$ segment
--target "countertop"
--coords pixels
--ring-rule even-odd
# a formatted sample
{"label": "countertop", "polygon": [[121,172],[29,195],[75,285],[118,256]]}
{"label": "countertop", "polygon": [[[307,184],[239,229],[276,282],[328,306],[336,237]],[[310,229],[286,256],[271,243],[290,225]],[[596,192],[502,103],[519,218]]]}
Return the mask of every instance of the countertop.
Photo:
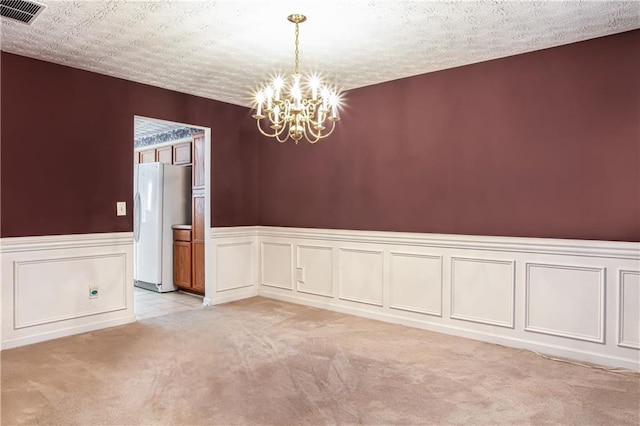
{"label": "countertop", "polygon": [[172,225],[172,229],[185,230],[190,230],[192,229],[192,225],[180,224],[176,224],[178,225]]}

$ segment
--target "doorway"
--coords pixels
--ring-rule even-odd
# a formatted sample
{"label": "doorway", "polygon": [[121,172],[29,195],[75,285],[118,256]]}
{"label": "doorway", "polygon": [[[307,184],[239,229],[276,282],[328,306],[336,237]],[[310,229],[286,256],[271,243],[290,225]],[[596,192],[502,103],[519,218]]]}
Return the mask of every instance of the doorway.
{"label": "doorway", "polygon": [[151,308],[164,306],[168,313],[194,306],[194,300],[199,300],[196,305],[209,304],[208,289],[208,267],[207,263],[210,235],[210,173],[211,132],[209,128],[190,124],[173,122],[142,116],[134,116],[133,162],[134,184],[133,192],[134,228],[134,312],[140,318],[161,314]]}

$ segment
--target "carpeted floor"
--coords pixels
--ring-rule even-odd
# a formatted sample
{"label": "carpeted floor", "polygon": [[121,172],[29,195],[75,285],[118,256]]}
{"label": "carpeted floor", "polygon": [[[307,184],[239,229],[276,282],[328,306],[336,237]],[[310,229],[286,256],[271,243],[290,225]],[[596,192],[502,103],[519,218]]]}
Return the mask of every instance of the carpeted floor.
{"label": "carpeted floor", "polygon": [[638,425],[640,421],[640,375],[615,373],[547,360],[529,352],[262,298],[146,319],[133,324],[55,340],[2,352],[2,425],[20,424],[208,425],[369,424],[384,425],[413,424],[489,424]]}

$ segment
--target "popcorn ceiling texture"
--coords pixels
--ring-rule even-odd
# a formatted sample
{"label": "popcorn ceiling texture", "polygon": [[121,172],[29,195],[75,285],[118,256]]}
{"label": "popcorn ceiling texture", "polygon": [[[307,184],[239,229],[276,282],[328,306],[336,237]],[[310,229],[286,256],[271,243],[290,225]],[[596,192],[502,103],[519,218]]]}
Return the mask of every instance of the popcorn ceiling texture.
{"label": "popcorn ceiling texture", "polygon": [[301,67],[305,71],[320,71],[343,90],[366,86],[390,80],[551,47],[640,28],[640,4],[635,1],[471,1],[316,1],[307,0],[263,1],[103,1],[47,1],[46,8],[31,26],[1,19],[1,47],[4,51],[177,91],[244,106],[251,105],[251,91],[275,72],[289,73],[293,67],[294,26],[285,19],[290,13],[304,13],[309,20],[300,26]]}

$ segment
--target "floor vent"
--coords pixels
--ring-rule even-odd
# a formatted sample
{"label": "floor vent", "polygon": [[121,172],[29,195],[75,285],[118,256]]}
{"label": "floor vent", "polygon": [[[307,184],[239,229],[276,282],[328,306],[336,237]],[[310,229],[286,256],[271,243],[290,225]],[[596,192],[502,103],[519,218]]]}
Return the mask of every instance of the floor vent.
{"label": "floor vent", "polygon": [[5,18],[11,19],[17,21],[30,25],[44,8],[46,6],[29,1],[19,0],[0,0],[0,15]]}

